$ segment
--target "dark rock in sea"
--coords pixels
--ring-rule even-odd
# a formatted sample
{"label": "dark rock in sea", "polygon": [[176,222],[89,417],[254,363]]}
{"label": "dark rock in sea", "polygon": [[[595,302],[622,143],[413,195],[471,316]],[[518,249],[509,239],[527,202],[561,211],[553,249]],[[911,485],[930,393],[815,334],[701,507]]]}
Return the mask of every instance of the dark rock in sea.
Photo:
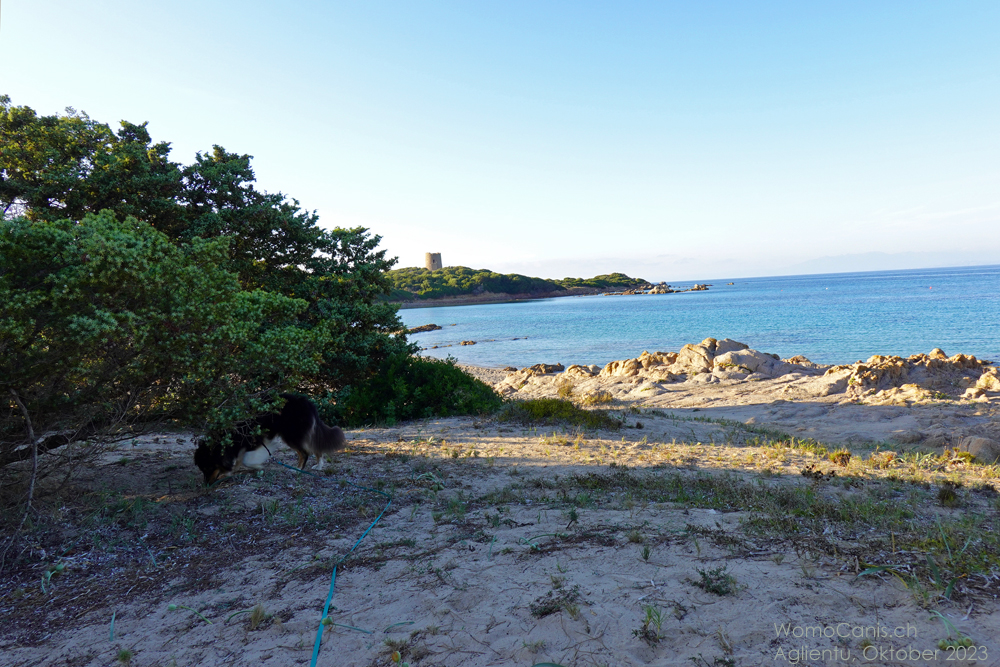
{"label": "dark rock in sea", "polygon": [[408,334],[418,333],[428,331],[439,330],[443,328],[439,325],[433,324],[427,324],[421,326],[415,327],[407,330]]}
{"label": "dark rock in sea", "polygon": [[463,346],[468,345],[474,345],[477,343],[474,341],[461,341],[461,343],[459,343]]}

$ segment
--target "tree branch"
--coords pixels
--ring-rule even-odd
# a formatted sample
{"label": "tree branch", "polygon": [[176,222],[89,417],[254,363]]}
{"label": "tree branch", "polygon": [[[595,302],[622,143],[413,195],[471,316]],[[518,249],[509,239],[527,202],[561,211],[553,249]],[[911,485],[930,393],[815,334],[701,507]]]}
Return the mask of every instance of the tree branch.
{"label": "tree branch", "polygon": [[[9,392],[18,406],[24,418],[27,432],[31,445],[32,471],[29,486],[28,495],[25,512],[25,518],[27,517],[27,513],[30,509],[33,498],[35,483],[37,477],[38,459],[38,443],[28,411],[15,390],[10,388]],[[22,524],[26,520],[22,517]]]}

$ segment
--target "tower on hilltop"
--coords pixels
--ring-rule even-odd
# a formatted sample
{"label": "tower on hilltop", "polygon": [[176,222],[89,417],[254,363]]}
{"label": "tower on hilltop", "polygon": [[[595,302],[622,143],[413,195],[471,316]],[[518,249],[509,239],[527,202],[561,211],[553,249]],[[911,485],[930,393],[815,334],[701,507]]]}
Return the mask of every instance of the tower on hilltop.
{"label": "tower on hilltop", "polygon": [[443,268],[442,267],[441,253],[425,253],[425,268],[432,271]]}

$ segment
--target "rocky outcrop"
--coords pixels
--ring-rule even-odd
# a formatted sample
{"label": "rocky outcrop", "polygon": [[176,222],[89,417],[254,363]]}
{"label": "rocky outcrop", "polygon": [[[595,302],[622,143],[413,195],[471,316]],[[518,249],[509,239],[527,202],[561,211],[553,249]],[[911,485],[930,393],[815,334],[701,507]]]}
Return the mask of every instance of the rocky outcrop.
{"label": "rocky outcrop", "polygon": [[409,334],[438,330],[442,329],[442,326],[434,324],[428,324],[408,329],[407,332]]}
{"label": "rocky outcrop", "polygon": [[[494,387],[502,395],[508,395],[521,389],[535,379],[535,385],[539,384],[538,379],[550,379],[554,374],[561,373],[565,370],[563,364],[537,364],[510,373]],[[576,366],[575,368],[589,370],[597,367],[588,367]]]}
{"label": "rocky outcrop", "polygon": [[740,380],[752,375],[770,378],[793,372],[816,374],[819,366],[809,363],[808,367],[781,360],[777,356],[749,349],[746,344],[728,339],[719,341],[713,338],[707,338],[700,343],[684,345],[679,352],[644,352],[637,358],[609,362],[599,373],[599,377],[612,379],[638,378],[656,382],[676,382],[696,378],[700,381]]}
{"label": "rocky outcrop", "polygon": [[540,364],[511,373],[497,387],[504,395],[523,390],[528,395],[553,395],[568,382],[580,391],[609,391],[619,398],[647,398],[669,391],[662,386],[673,383],[686,383],[691,386],[762,382],[766,391],[796,399],[843,396],[838,401],[890,405],[901,405],[951,399],[991,400],[990,392],[1000,392],[1000,375],[996,369],[971,356],[959,354],[949,357],[940,349],[908,357],[876,355],[863,362],[837,366],[817,364],[802,356],[781,359],[778,355],[757,351],[735,340],[707,338],[699,343],[685,345],[677,352],[645,351],[636,358],[613,361],[602,367],[575,364],[564,370],[561,365]]}
{"label": "rocky outcrop", "polygon": [[[996,376],[996,369],[984,369],[988,363],[969,355],[959,354],[949,357],[938,347],[927,354],[918,354],[907,357],[876,355],[863,362],[831,367],[826,371],[826,375],[847,375],[848,393],[852,398],[888,402],[910,400],[926,400],[938,395],[953,397],[957,389],[980,384],[991,386]],[[963,397],[970,397],[968,390]]]}

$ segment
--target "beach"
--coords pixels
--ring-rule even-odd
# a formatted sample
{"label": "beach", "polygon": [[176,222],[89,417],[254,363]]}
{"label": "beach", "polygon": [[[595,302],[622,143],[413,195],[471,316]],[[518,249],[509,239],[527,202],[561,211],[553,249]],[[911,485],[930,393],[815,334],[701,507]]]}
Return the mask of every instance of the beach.
{"label": "beach", "polygon": [[[466,368],[513,400],[561,399],[608,416],[601,426],[460,417],[348,431],[349,447],[322,475],[301,475],[271,463],[261,476],[242,473],[215,489],[204,489],[190,460],[192,436],[166,433],[119,447],[77,485],[120,489],[122,511],[90,529],[121,547],[84,547],[60,559],[67,567],[43,594],[31,572],[6,587],[1,651],[16,665],[108,664],[119,646],[129,646],[138,664],[308,663],[335,563],[340,565],[317,664],[391,665],[394,652],[411,665],[767,664],[817,656],[810,664],[902,652],[901,664],[927,664],[962,649],[997,654],[999,571],[995,563],[999,468],[991,458],[998,438],[1000,388],[993,365],[937,350],[915,359],[885,357],[841,368],[763,354],[734,341],[709,339],[680,349],[615,361],[603,367]],[[136,498],[147,498],[170,513],[147,521],[142,550],[130,546]],[[385,513],[349,557],[344,557],[385,507]],[[282,448],[275,459],[291,464],[292,453]],[[147,470],[141,484],[131,470]]]}

